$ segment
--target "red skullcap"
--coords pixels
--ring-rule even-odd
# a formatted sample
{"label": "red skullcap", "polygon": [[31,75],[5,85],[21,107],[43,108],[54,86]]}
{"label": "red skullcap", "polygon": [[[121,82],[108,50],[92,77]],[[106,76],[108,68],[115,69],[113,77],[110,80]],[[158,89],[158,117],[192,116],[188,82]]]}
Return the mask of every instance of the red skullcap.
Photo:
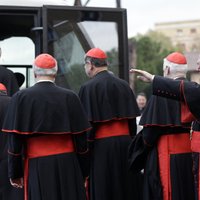
{"label": "red skullcap", "polygon": [[106,59],[107,57],[106,53],[100,49],[98,48],[93,48],[89,50],[86,54],[86,56],[93,57],[93,58]]}
{"label": "red skullcap", "polygon": [[50,69],[56,67],[57,63],[56,65],[56,61],[51,55],[47,54],[43,53],[45,54],[41,54],[36,57],[34,63],[34,65],[40,68]]}
{"label": "red skullcap", "polygon": [[0,83],[0,91],[7,91],[7,90],[4,84]]}
{"label": "red skullcap", "polygon": [[176,52],[169,54],[166,58],[167,60],[173,63],[180,64],[187,64],[187,61],[184,55],[178,52]]}

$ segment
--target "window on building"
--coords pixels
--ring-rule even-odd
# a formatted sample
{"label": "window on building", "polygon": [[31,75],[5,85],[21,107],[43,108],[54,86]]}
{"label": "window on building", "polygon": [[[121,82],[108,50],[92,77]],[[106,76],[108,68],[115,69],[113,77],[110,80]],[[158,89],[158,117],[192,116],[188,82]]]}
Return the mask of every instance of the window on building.
{"label": "window on building", "polygon": [[196,44],[194,44],[193,46],[192,44],[191,50],[194,52],[198,51],[198,48]]}
{"label": "window on building", "polygon": [[187,50],[186,49],[186,45],[183,43],[179,43],[175,46],[179,47],[177,48],[183,51]]}
{"label": "window on building", "polygon": [[194,28],[192,28],[191,30],[190,28],[190,33],[192,33],[192,34],[197,32],[198,31]]}
{"label": "window on building", "polygon": [[180,36],[183,34],[183,30],[181,29],[177,29],[177,35]]}

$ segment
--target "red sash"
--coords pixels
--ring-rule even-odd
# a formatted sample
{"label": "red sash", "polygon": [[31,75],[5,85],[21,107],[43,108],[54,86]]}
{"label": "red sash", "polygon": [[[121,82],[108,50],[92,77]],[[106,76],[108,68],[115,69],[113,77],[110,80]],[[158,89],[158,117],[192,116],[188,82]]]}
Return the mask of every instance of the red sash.
{"label": "red sash", "polygon": [[64,135],[47,135],[29,138],[27,139],[25,163],[24,178],[24,195],[25,200],[28,200],[28,165],[29,159],[33,158],[46,156],[59,154],[63,153],[74,152],[75,150],[73,142],[72,137],[71,135],[66,135],[62,134]]}
{"label": "red sash", "polygon": [[109,137],[116,136],[129,135],[129,131],[128,120],[124,119],[126,120],[115,120],[99,123],[99,127],[98,125],[95,135],[95,139],[97,139]]}
{"label": "red sash", "polygon": [[189,133],[181,133],[183,134],[179,134],[167,135],[161,136],[158,142],[158,149],[159,165],[161,182],[163,190],[163,200],[171,200],[171,186],[170,167],[170,154],[176,154],[192,152],[191,147],[191,143]]}
{"label": "red sash", "polygon": [[181,105],[181,122],[184,123],[189,123],[195,120],[195,118],[190,111],[187,105],[188,104],[186,104],[182,102]]}
{"label": "red sash", "polygon": [[200,131],[193,131],[192,133],[191,148],[193,152],[197,152],[200,153]]}

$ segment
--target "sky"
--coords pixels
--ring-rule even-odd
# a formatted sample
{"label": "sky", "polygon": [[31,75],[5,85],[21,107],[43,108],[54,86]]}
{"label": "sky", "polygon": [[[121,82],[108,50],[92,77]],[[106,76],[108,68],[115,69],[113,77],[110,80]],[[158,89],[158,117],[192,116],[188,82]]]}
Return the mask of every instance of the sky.
{"label": "sky", "polygon": [[[200,19],[200,0],[190,0],[192,1],[186,0],[121,0],[121,7],[127,9],[128,34],[128,38],[133,37],[139,34],[145,34],[149,29],[153,30],[155,23],[163,22],[167,22],[187,20],[191,20]],[[56,3],[60,2],[69,5],[73,5],[75,0],[0,0],[0,4],[4,5],[5,3],[9,4],[15,1],[17,5],[21,2],[25,2],[30,6],[32,5],[31,1],[35,3],[36,2],[41,4],[41,2],[56,2]],[[96,7],[111,7],[116,8],[116,0],[91,0],[87,6]],[[15,50],[13,47],[7,50],[9,44],[14,44],[12,39],[3,44],[0,40],[0,46],[2,47],[4,55],[8,55],[7,51],[11,52],[10,49],[14,52]],[[32,55],[31,59],[27,56],[27,61],[23,53],[23,60],[26,64],[31,62],[29,61],[34,59]],[[4,63],[11,62],[11,58],[3,58],[3,55],[0,60],[0,61]],[[19,45],[15,45],[19,51],[20,46],[24,50],[23,43],[19,41]],[[32,47],[33,45],[29,40],[28,43]],[[88,0],[82,0],[83,4]],[[35,53],[31,53],[31,55]]]}
{"label": "sky", "polygon": [[[128,34],[129,37],[133,37],[139,33],[143,34],[150,29],[154,29],[154,24],[160,22],[165,22],[178,21],[187,20],[200,19],[200,0],[143,0],[121,0],[121,7],[127,9]],[[116,0],[90,0],[90,3],[86,6],[105,7],[116,7]],[[65,0],[69,5],[73,5],[74,0]],[[87,0],[82,0],[83,4]]]}

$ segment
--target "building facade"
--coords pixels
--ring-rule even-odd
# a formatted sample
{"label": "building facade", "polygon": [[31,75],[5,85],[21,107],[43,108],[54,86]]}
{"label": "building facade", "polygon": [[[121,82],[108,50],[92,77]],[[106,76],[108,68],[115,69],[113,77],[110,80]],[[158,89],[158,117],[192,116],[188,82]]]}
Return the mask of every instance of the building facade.
{"label": "building facade", "polygon": [[196,69],[198,68],[197,63],[198,56],[200,55],[200,19],[198,20],[192,20],[180,21],[168,22],[156,23],[155,26],[155,31],[161,33],[170,38],[171,41],[174,46],[178,47],[182,50],[186,57],[188,62],[188,69],[190,80],[195,82],[200,83],[200,72]]}
{"label": "building facade", "polygon": [[180,21],[168,22],[156,23],[155,26],[155,31],[157,31],[165,35],[171,39],[173,45],[179,47],[185,52],[200,52],[200,20],[188,20],[184,21]]}

